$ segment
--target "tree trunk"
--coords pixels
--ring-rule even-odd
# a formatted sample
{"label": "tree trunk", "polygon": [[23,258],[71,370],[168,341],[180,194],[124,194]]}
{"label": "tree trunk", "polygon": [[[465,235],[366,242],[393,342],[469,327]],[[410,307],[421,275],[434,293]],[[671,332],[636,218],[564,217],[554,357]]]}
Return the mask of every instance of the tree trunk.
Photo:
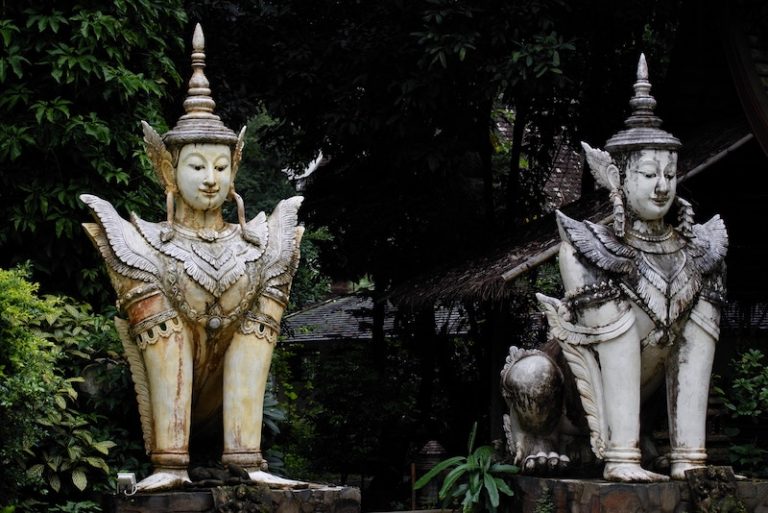
{"label": "tree trunk", "polygon": [[526,124],[530,105],[528,99],[523,99],[518,101],[516,106],[515,119],[513,127],[512,144],[509,172],[507,186],[507,219],[510,225],[514,224],[521,220],[525,214],[521,200],[522,192],[521,188],[520,161],[524,131]]}

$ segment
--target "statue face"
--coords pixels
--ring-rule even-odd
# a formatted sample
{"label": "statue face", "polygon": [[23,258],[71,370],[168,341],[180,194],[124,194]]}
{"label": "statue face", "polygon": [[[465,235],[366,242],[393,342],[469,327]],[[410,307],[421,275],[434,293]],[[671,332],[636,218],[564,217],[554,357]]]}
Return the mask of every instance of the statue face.
{"label": "statue face", "polygon": [[210,210],[220,208],[228,194],[232,183],[231,150],[227,145],[219,144],[189,144],[182,147],[176,171],[176,181],[182,199],[195,210]]}
{"label": "statue face", "polygon": [[674,199],[676,191],[676,173],[677,153],[669,150],[644,149],[632,153],[627,164],[623,188],[628,208],[636,214],[640,219],[649,221],[658,220],[664,217],[669,210]]}

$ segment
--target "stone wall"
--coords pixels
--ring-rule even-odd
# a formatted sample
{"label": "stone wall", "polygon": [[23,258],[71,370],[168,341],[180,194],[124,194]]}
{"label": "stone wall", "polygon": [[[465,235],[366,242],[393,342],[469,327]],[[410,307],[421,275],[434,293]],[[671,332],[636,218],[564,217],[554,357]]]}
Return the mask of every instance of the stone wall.
{"label": "stone wall", "polygon": [[[525,513],[691,513],[697,511],[692,501],[688,483],[675,481],[663,483],[639,484],[614,483],[593,479],[554,479],[519,476],[514,479],[516,496],[516,506],[511,511]],[[737,497],[745,504],[747,513],[768,513],[768,481],[740,480],[737,484]]]}
{"label": "stone wall", "polygon": [[104,499],[105,511],[115,513],[147,513],[151,512],[178,513],[213,513],[217,512],[270,513],[360,513],[360,492],[358,488],[348,487],[332,487],[298,490],[273,490],[257,486],[240,485],[202,490],[138,494],[131,496],[109,496]]}

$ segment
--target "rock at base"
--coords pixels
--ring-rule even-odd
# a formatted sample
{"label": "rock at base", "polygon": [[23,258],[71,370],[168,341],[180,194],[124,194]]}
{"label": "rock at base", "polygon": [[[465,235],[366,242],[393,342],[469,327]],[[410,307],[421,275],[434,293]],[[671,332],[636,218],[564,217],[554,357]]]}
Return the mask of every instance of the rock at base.
{"label": "rock at base", "polygon": [[[517,476],[513,479],[516,505],[512,510],[524,513],[570,513],[574,512],[589,513],[684,513],[708,512],[712,509],[701,509],[701,503],[686,481],[641,484],[615,483],[597,479],[563,479]],[[731,510],[735,512],[743,511],[747,513],[768,513],[768,480],[737,480],[730,481],[735,487],[735,495],[728,503],[743,504],[744,509]]]}
{"label": "rock at base", "polygon": [[139,493],[132,496],[108,496],[104,498],[104,510],[113,513],[145,513],[156,512],[179,513],[346,513],[360,513],[361,496],[358,488],[348,487],[330,487],[295,490],[278,490],[256,485],[238,485],[204,490],[184,491],[173,491],[161,493]]}

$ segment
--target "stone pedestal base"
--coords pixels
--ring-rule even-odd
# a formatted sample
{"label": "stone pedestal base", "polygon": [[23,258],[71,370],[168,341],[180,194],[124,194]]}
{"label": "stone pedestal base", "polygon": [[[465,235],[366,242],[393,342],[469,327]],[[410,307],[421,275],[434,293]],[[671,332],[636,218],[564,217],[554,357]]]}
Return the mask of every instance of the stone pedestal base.
{"label": "stone pedestal base", "polygon": [[[560,479],[517,476],[513,479],[517,505],[511,510],[526,513],[642,513],[693,513],[699,510],[693,502],[688,483],[683,481],[645,484],[633,484],[615,483],[594,479]],[[749,513],[768,513],[768,481],[759,480],[742,480],[736,482],[736,496],[744,505]]]}
{"label": "stone pedestal base", "polygon": [[272,490],[257,486],[239,485],[205,490],[136,494],[132,496],[117,495],[106,497],[104,501],[105,511],[115,513],[213,513],[217,512],[300,513],[360,513],[360,489],[349,487],[331,487],[301,490]]}

